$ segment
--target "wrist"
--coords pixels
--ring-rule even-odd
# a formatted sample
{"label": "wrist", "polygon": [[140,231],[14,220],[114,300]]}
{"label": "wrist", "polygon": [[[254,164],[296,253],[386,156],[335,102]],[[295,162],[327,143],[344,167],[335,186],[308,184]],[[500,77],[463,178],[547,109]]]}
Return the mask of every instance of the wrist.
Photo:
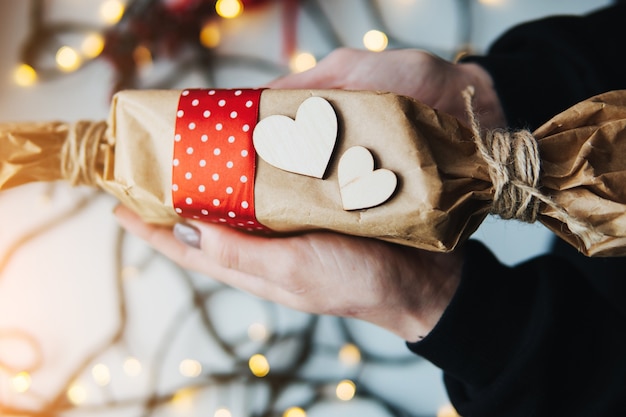
{"label": "wrist", "polygon": [[458,69],[463,75],[464,82],[466,86],[471,85],[475,88],[474,110],[478,116],[482,127],[489,128],[501,128],[507,126],[506,118],[492,78],[488,71],[476,63],[469,62],[456,64]]}
{"label": "wrist", "polygon": [[406,291],[413,294],[407,296],[405,302],[399,304],[404,306],[404,310],[393,319],[394,327],[393,331],[409,342],[419,341],[430,333],[440,320],[455,294],[460,283],[464,260],[464,248],[459,248],[453,252],[449,253],[422,253],[417,261],[419,265],[413,264],[411,271],[407,272],[408,276],[412,276],[412,280],[419,283],[414,292]]}

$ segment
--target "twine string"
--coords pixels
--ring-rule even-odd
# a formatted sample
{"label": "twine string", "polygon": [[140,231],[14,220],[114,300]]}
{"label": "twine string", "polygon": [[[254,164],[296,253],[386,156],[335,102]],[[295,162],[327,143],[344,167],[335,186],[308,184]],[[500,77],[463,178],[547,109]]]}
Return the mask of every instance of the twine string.
{"label": "twine string", "polygon": [[69,127],[68,136],[61,150],[61,167],[63,178],[67,179],[73,186],[81,185],[94,186],[98,185],[98,175],[96,167],[99,146],[103,137],[107,127],[106,122],[101,122],[79,121]]}
{"label": "twine string", "polygon": [[481,156],[487,163],[494,190],[493,204],[489,213],[497,215],[504,219],[514,219],[533,224],[539,216],[542,203],[554,210],[557,218],[566,224],[570,231],[579,237],[587,249],[602,239],[603,235],[587,222],[573,217],[550,197],[540,191],[541,160],[536,140],[530,131],[526,130],[511,131],[502,129],[495,129],[482,132],[476,114],[473,110],[474,86],[469,86],[462,92],[469,119],[471,131],[478,150]]}

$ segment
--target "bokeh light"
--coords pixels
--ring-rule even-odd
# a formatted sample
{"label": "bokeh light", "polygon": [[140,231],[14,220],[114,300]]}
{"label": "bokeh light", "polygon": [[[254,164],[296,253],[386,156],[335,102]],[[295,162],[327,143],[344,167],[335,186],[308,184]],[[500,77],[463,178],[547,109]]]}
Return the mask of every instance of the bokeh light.
{"label": "bokeh light", "polygon": [[255,376],[259,377],[263,377],[267,375],[270,371],[270,367],[269,363],[267,359],[264,355],[260,354],[254,354],[249,360],[249,367],[251,371]]}
{"label": "bokeh light", "polygon": [[83,404],[87,399],[87,391],[84,386],[78,384],[74,384],[69,387],[66,394],[69,401],[76,406]]}
{"label": "bokeh light", "polygon": [[84,56],[90,59],[95,58],[101,54],[103,50],[105,45],[105,41],[103,36],[99,33],[91,33],[86,36],[81,44],[81,51]]}
{"label": "bokeh light", "polygon": [[343,380],[337,384],[336,391],[336,397],[343,401],[348,401],[353,399],[356,393],[356,386],[354,382],[350,380]]}
{"label": "bokeh light", "polygon": [[102,364],[96,364],[92,369],[91,373],[94,380],[99,386],[105,386],[109,384],[111,380],[111,375],[109,369],[106,365]]}
{"label": "bokeh light", "polygon": [[121,19],[125,11],[125,5],[122,1],[118,0],[105,0],[101,5],[99,9],[99,14],[101,19],[105,24],[112,25],[118,23]]}
{"label": "bokeh light", "polygon": [[348,343],[341,348],[339,352],[339,359],[341,363],[347,366],[353,366],[357,364],[361,361],[361,354],[359,349],[355,344]]}
{"label": "bokeh light", "polygon": [[142,369],[141,362],[136,358],[132,357],[128,357],[124,362],[123,365],[123,369],[126,374],[127,375],[133,377],[137,376],[141,373]]}
{"label": "bokeh light", "polygon": [[283,417],[306,417],[307,415],[305,411],[302,408],[298,407],[290,407],[292,408],[288,408],[283,414]]}
{"label": "bokeh light", "polygon": [[369,30],[363,37],[363,44],[365,47],[367,49],[374,52],[380,52],[386,49],[388,45],[388,38],[386,34],[378,30]]}
{"label": "bokeh light", "polygon": [[220,17],[230,19],[238,17],[243,11],[243,5],[240,0],[217,0],[215,7],[217,13]]}
{"label": "bokeh light", "polygon": [[306,52],[300,52],[291,57],[289,65],[291,72],[296,73],[303,72],[314,67],[318,63],[314,55],[310,53]]}
{"label": "bokeh light", "polygon": [[202,372],[202,365],[197,360],[191,359],[185,359],[179,363],[179,370],[180,374],[186,377],[193,378],[198,377]]}
{"label": "bokeh light", "polygon": [[220,408],[214,413],[214,417],[232,417],[232,413],[226,408]]}
{"label": "bokeh light", "polygon": [[34,85],[37,81],[37,74],[34,68],[27,64],[21,64],[13,71],[13,79],[16,84],[21,87],[28,87]]}
{"label": "bokeh light", "polygon": [[217,47],[221,41],[221,32],[219,26],[216,22],[209,22],[203,26],[200,32],[199,37],[200,42],[204,47],[209,49]]}
{"label": "bokeh light", "polygon": [[68,46],[62,46],[57,52],[55,57],[57,66],[59,69],[65,72],[72,72],[77,70],[82,64],[82,59],[76,50]]}
{"label": "bokeh light", "polygon": [[12,386],[16,393],[23,393],[27,392],[30,388],[32,383],[32,378],[28,372],[21,372],[17,374],[12,378]]}
{"label": "bokeh light", "polygon": [[437,413],[437,417],[460,417],[456,410],[450,403],[439,408]]}

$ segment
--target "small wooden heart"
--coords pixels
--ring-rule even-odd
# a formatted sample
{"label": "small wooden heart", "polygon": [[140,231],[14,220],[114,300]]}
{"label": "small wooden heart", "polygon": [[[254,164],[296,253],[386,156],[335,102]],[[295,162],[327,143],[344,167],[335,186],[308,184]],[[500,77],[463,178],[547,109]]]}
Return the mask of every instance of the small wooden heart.
{"label": "small wooden heart", "polygon": [[291,172],[322,179],[324,175],[335,145],[337,134],[337,117],[330,103],[321,97],[310,97],[301,104],[297,111],[295,120],[283,115],[275,115],[269,116],[259,122],[256,126],[253,133],[253,141],[256,153],[268,163],[280,169]]}
{"label": "small wooden heart", "polygon": [[374,160],[372,155],[369,150],[361,146],[354,146],[345,151],[339,162],[338,171],[338,179],[343,206],[344,210],[352,210],[363,209],[373,207],[381,204],[388,200],[394,192],[397,186],[397,178],[394,172],[387,169],[374,169]]}

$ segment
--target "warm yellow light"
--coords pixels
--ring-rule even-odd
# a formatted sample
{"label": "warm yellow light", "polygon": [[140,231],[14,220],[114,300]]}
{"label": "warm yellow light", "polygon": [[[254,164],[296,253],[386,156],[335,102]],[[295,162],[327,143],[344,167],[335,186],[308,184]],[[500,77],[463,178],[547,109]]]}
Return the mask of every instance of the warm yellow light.
{"label": "warm yellow light", "polygon": [[382,51],[386,49],[388,45],[388,39],[387,35],[383,32],[376,30],[369,30],[363,37],[363,44],[365,47],[367,49],[374,52],[378,52]]}
{"label": "warm yellow light", "polygon": [[14,390],[18,393],[25,393],[30,389],[32,382],[31,375],[27,372],[21,372],[17,374],[12,378],[12,385]]}
{"label": "warm yellow light", "polygon": [[91,59],[95,58],[101,54],[104,48],[105,44],[104,37],[99,33],[91,33],[85,37],[81,45],[81,51],[85,57]]}
{"label": "warm yellow light", "polygon": [[270,367],[269,363],[267,359],[264,355],[260,354],[254,354],[249,360],[249,367],[251,371],[255,376],[259,377],[263,377],[267,375],[270,371]]}
{"label": "warm yellow light", "polygon": [[99,386],[105,386],[109,384],[111,380],[111,375],[109,369],[106,365],[102,364],[96,364],[92,369],[91,373],[94,380]]}
{"label": "warm yellow light", "polygon": [[194,378],[199,376],[202,372],[202,365],[197,360],[191,359],[186,359],[181,361],[179,365],[179,371],[182,375],[190,378]]}
{"label": "warm yellow light", "polygon": [[460,416],[455,409],[455,408],[450,404],[440,407],[437,413],[437,417],[460,417]]}
{"label": "warm yellow light", "polygon": [[193,409],[193,402],[195,395],[195,389],[191,388],[182,388],[176,392],[172,398],[171,402],[178,412],[189,411]]}
{"label": "warm yellow light", "polygon": [[479,0],[479,4],[480,3],[487,6],[498,6],[504,4],[504,0]]}
{"label": "warm yellow light", "polygon": [[258,323],[252,323],[248,328],[248,337],[253,341],[265,341],[268,336],[268,331],[265,325]]}
{"label": "warm yellow light", "polygon": [[14,82],[18,85],[22,87],[27,87],[31,86],[35,84],[37,80],[37,74],[34,68],[27,64],[21,64],[14,70],[13,75]]}
{"label": "warm yellow light", "polygon": [[289,66],[291,71],[295,73],[303,72],[314,67],[317,63],[315,56],[310,53],[306,52],[301,52],[294,55],[290,60]]}
{"label": "warm yellow light", "polygon": [[306,417],[307,415],[305,411],[302,408],[298,407],[292,407],[288,409],[283,413],[283,417]]}
{"label": "warm yellow light", "polygon": [[124,266],[121,271],[121,275],[122,279],[127,280],[133,279],[138,277],[140,273],[140,269],[135,266]]}
{"label": "warm yellow light", "polygon": [[83,404],[87,398],[87,393],[86,388],[82,386],[77,384],[73,384],[67,391],[67,397],[72,404],[77,405]]}
{"label": "warm yellow light", "polygon": [[220,17],[229,19],[237,17],[243,12],[243,5],[240,0],[217,0],[215,7],[217,13]]}
{"label": "warm yellow light", "polygon": [[114,25],[120,21],[125,11],[125,4],[120,0],[105,0],[101,5],[99,9],[99,14],[103,22],[110,25]]}
{"label": "warm yellow light", "polygon": [[127,375],[132,377],[137,376],[140,374],[142,369],[141,364],[139,360],[133,357],[129,357],[124,361],[123,365],[123,369],[124,371]]}
{"label": "warm yellow light", "polygon": [[68,46],[64,46],[59,49],[56,54],[56,63],[58,68],[63,71],[67,72],[71,72],[77,70],[82,64],[82,60],[80,56],[77,51],[72,48]]}
{"label": "warm yellow light", "polygon": [[341,363],[347,366],[352,366],[358,364],[361,360],[361,354],[359,349],[356,345],[348,343],[344,345],[339,352],[339,359]]}
{"label": "warm yellow light", "polygon": [[217,412],[214,413],[214,417],[232,417],[232,413],[227,409],[225,408],[221,408],[215,411]]}
{"label": "warm yellow light", "polygon": [[356,391],[356,386],[354,382],[350,380],[344,380],[339,382],[336,388],[336,395],[339,399],[344,401],[348,401],[354,398]]}
{"label": "warm yellow light", "polygon": [[145,68],[151,66],[153,62],[152,54],[149,48],[142,45],[138,45],[133,52],[133,58],[138,67]]}
{"label": "warm yellow light", "polygon": [[217,47],[220,43],[221,39],[221,32],[219,26],[216,22],[209,22],[203,26],[200,32],[199,38],[200,42],[204,47],[209,48],[213,48]]}

